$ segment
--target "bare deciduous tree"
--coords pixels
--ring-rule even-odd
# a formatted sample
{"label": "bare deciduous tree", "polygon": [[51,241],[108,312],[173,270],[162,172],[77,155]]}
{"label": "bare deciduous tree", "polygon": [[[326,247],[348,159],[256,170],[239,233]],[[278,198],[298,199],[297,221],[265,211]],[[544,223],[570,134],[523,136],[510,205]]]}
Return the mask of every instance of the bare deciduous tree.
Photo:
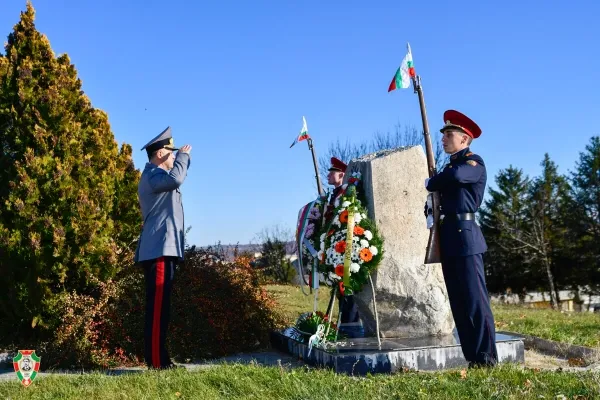
{"label": "bare deciduous tree", "polygon": [[284,227],[278,224],[272,226],[265,228],[257,234],[258,243],[261,243],[261,255],[257,263],[258,267],[263,269],[265,276],[269,277],[278,282],[287,283],[294,269],[291,263],[285,256],[296,252],[296,245],[294,239],[294,235],[291,229]]}
{"label": "bare deciduous tree", "polygon": [[[386,133],[378,132],[370,139],[365,140],[360,143],[352,143],[348,140],[342,143],[339,139],[335,142],[330,144],[326,153],[319,158],[319,171],[322,182],[327,182],[328,169],[330,165],[330,158],[335,157],[346,163],[367,154],[384,150],[389,150],[401,147],[408,147],[422,145],[425,152],[424,137],[421,131],[414,127],[406,126],[403,128],[400,124],[396,124],[393,134],[389,131]],[[433,133],[431,138],[434,151],[434,158],[436,161],[436,167],[439,172],[448,161],[448,157],[444,153],[439,133]]]}

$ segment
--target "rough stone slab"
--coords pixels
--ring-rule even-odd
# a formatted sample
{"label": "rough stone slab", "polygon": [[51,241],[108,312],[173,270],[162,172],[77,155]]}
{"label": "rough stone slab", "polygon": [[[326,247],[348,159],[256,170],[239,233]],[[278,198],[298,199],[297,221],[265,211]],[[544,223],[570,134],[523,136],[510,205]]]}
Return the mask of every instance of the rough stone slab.
{"label": "rough stone slab", "polygon": [[[380,350],[376,338],[353,339],[352,342],[341,341],[339,345],[322,349],[313,347],[309,358],[307,345],[295,339],[289,329],[281,332],[271,332],[271,344],[278,350],[294,355],[308,364],[321,367],[330,368],[335,372],[353,375],[365,375],[369,373],[391,373],[402,371],[407,368],[413,370],[432,371],[466,367],[468,364],[464,358],[459,342],[452,336],[420,338],[416,339],[383,339]],[[524,363],[524,344],[519,338],[499,334],[497,338],[497,347],[500,363]]]}
{"label": "rough stone slab", "polygon": [[563,358],[582,359],[587,365],[596,362],[600,359],[600,349],[558,342],[520,333],[506,332],[501,333],[517,337],[523,341],[526,349],[533,349],[541,353]]}
{"label": "rough stone slab", "polygon": [[[374,220],[384,240],[384,256],[377,270],[372,276],[375,287],[380,334],[384,337],[412,337],[451,334],[454,324],[442,271],[440,264],[423,264],[429,235],[423,211],[428,193],[423,184],[428,175],[426,156],[421,146],[413,146],[373,153],[350,162],[344,180],[351,178],[352,172],[360,171],[369,218]],[[355,296],[367,334],[374,337],[376,328],[371,286],[367,285]]]}

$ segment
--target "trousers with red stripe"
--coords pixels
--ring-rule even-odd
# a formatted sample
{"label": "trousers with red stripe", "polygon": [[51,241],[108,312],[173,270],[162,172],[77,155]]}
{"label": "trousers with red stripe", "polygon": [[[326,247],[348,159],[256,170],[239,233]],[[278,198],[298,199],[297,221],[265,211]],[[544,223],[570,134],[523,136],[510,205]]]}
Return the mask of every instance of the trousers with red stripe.
{"label": "trousers with red stripe", "polygon": [[146,363],[149,368],[163,368],[171,365],[171,360],[165,345],[170,316],[171,296],[173,280],[178,257],[161,257],[156,259],[144,261],[143,266],[145,275],[146,289],[145,343],[145,359]]}

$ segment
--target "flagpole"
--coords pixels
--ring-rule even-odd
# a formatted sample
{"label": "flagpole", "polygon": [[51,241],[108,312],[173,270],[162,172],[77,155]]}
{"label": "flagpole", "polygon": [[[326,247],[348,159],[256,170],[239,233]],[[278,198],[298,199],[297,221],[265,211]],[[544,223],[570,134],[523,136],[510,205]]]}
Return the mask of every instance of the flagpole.
{"label": "flagpole", "polygon": [[312,138],[308,138],[307,141],[308,146],[312,154],[313,163],[315,171],[315,176],[317,183],[317,185],[319,196],[323,196],[324,195],[322,187],[318,169],[318,165],[312,140]]}
{"label": "flagpole", "polygon": [[[429,179],[437,174],[431,140],[422,86],[421,85],[421,77],[414,74],[411,78],[413,85],[414,91],[418,96],[422,121],[425,146],[428,168]],[[434,224],[431,228],[425,255],[425,264],[436,263],[441,262],[440,244],[439,235],[440,202],[439,192],[432,192],[432,204]]]}
{"label": "flagpole", "polygon": [[[305,117],[303,115],[303,126],[299,136],[298,136],[290,146],[291,149],[298,142],[306,139],[309,150],[311,151],[313,163],[319,196],[320,198],[324,195],[319,175],[318,164],[316,156],[312,139],[308,134],[307,130],[308,131]],[[303,271],[303,266],[299,263],[299,273],[301,276],[302,281],[306,284],[308,284],[305,279]],[[311,286],[310,284],[310,292],[312,293],[313,286],[315,286],[315,271],[313,271],[313,281]],[[318,285],[315,289],[315,304],[316,306],[318,291]],[[301,245],[299,242],[298,252],[301,253]]]}
{"label": "flagpole", "polygon": [[[313,143],[312,138],[309,137],[307,140],[307,144],[311,152],[315,171],[315,176],[317,183],[318,192],[320,197],[324,195],[319,175],[318,167],[318,163],[317,161]],[[315,288],[314,305],[314,310],[316,310],[317,299],[318,295],[318,288]],[[315,280],[315,274],[311,274],[313,275],[313,281],[311,286],[310,284],[310,293],[312,293],[313,286],[315,285],[314,278]],[[317,268],[314,264],[312,268]],[[304,276],[301,278],[304,279]]]}

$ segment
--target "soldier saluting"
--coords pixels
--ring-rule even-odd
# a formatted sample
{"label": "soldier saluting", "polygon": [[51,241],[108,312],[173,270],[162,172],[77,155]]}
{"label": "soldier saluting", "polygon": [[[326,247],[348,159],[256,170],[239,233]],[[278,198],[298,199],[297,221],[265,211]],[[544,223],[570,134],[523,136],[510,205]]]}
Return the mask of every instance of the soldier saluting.
{"label": "soldier saluting", "polygon": [[481,134],[481,130],[475,122],[458,111],[449,110],[444,113],[445,124],[440,131],[443,135],[442,140],[444,151],[448,154],[452,154],[449,164],[438,174],[426,180],[425,185],[429,192],[440,192],[441,200],[440,242],[442,266],[450,303],[464,356],[471,366],[494,366],[498,359],[496,345],[494,320],[489,302],[485,279],[483,263],[483,253],[488,249],[480,228],[475,221],[475,214],[482,202],[487,180],[486,168],[482,158],[470,151],[469,147],[473,139],[478,138]]}
{"label": "soldier saluting", "polygon": [[[177,263],[184,259],[184,216],[181,192],[179,188],[185,180],[190,163],[191,146],[186,145],[179,149],[174,147],[170,127],[167,128],[143,147],[147,153],[149,161],[145,166],[138,187],[138,195],[143,221],[142,229],[134,262],[141,263],[144,270],[146,287],[145,344],[145,361],[149,368],[162,369],[175,367],[165,347],[166,337],[170,316],[170,301],[174,274]],[[178,151],[175,157],[173,151]]]}

